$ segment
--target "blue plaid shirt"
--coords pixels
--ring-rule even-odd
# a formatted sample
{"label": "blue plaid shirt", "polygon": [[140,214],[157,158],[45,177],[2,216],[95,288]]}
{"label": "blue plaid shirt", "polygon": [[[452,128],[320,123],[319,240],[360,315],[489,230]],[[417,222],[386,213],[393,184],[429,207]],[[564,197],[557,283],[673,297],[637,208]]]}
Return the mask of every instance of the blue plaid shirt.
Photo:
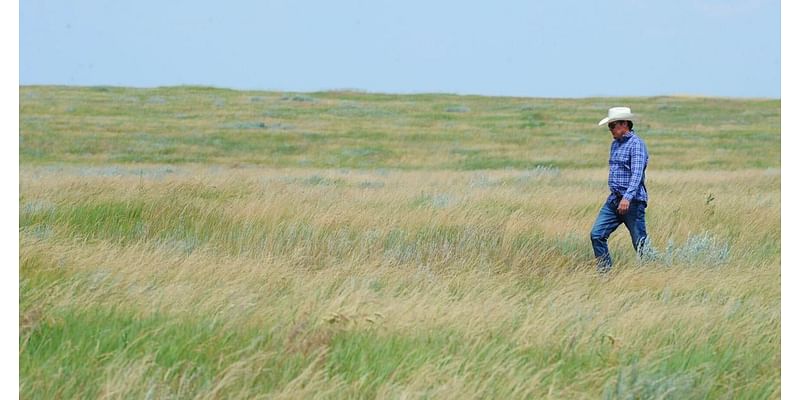
{"label": "blue plaid shirt", "polygon": [[612,140],[609,161],[609,170],[608,185],[611,192],[610,199],[621,195],[624,199],[648,202],[648,197],[645,185],[645,173],[648,163],[649,155],[644,142],[632,130],[619,139]]}

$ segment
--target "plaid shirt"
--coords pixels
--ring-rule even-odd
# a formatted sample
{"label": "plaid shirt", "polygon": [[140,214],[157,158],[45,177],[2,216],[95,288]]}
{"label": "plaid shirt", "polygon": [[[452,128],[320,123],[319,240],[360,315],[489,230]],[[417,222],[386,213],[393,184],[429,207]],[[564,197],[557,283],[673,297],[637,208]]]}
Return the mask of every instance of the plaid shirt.
{"label": "plaid shirt", "polygon": [[619,139],[612,140],[609,161],[609,170],[608,185],[611,192],[610,198],[621,196],[627,200],[649,201],[645,185],[645,171],[647,167],[649,156],[644,142],[632,130]]}

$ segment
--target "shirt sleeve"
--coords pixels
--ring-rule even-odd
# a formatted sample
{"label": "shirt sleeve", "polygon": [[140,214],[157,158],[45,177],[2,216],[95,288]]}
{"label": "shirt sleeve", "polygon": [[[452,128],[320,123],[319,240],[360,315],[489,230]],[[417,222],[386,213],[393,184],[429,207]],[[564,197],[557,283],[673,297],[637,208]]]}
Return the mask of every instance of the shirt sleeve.
{"label": "shirt sleeve", "polygon": [[634,198],[642,181],[643,177],[647,154],[643,141],[638,141],[631,149],[631,176],[628,187],[623,197],[625,199],[629,201]]}

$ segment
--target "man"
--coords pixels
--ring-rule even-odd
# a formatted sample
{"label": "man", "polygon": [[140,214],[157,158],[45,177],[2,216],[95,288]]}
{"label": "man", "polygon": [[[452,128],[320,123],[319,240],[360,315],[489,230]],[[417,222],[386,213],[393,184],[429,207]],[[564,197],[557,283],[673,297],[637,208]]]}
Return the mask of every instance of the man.
{"label": "man", "polygon": [[628,107],[614,107],[609,109],[608,116],[599,122],[599,126],[607,125],[613,138],[610,150],[608,183],[610,194],[602,207],[592,228],[590,235],[598,272],[603,273],[610,271],[612,262],[607,243],[608,237],[620,224],[625,224],[630,234],[634,248],[640,257],[647,241],[647,235],[645,223],[645,208],[647,207],[648,195],[645,185],[645,173],[649,157],[647,149],[642,139],[636,135],[633,129],[636,117]]}

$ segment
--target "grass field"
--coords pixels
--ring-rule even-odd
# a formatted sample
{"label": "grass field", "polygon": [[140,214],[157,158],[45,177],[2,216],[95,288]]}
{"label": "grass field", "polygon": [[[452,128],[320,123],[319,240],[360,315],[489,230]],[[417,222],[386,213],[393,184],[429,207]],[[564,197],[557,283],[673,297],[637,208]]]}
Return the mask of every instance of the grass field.
{"label": "grass field", "polygon": [[[550,99],[442,95],[395,95],[348,92],[295,93],[249,92],[197,87],[144,89],[20,86],[19,262],[20,398],[455,398],[610,398],[780,398],[780,100],[693,98],[689,97]],[[614,105],[629,105],[644,118],[635,127],[650,148],[648,227],[655,251],[647,260],[637,260],[624,227],[609,240],[616,264],[610,277],[596,276],[588,234],[605,194],[609,133],[595,124]]]}

